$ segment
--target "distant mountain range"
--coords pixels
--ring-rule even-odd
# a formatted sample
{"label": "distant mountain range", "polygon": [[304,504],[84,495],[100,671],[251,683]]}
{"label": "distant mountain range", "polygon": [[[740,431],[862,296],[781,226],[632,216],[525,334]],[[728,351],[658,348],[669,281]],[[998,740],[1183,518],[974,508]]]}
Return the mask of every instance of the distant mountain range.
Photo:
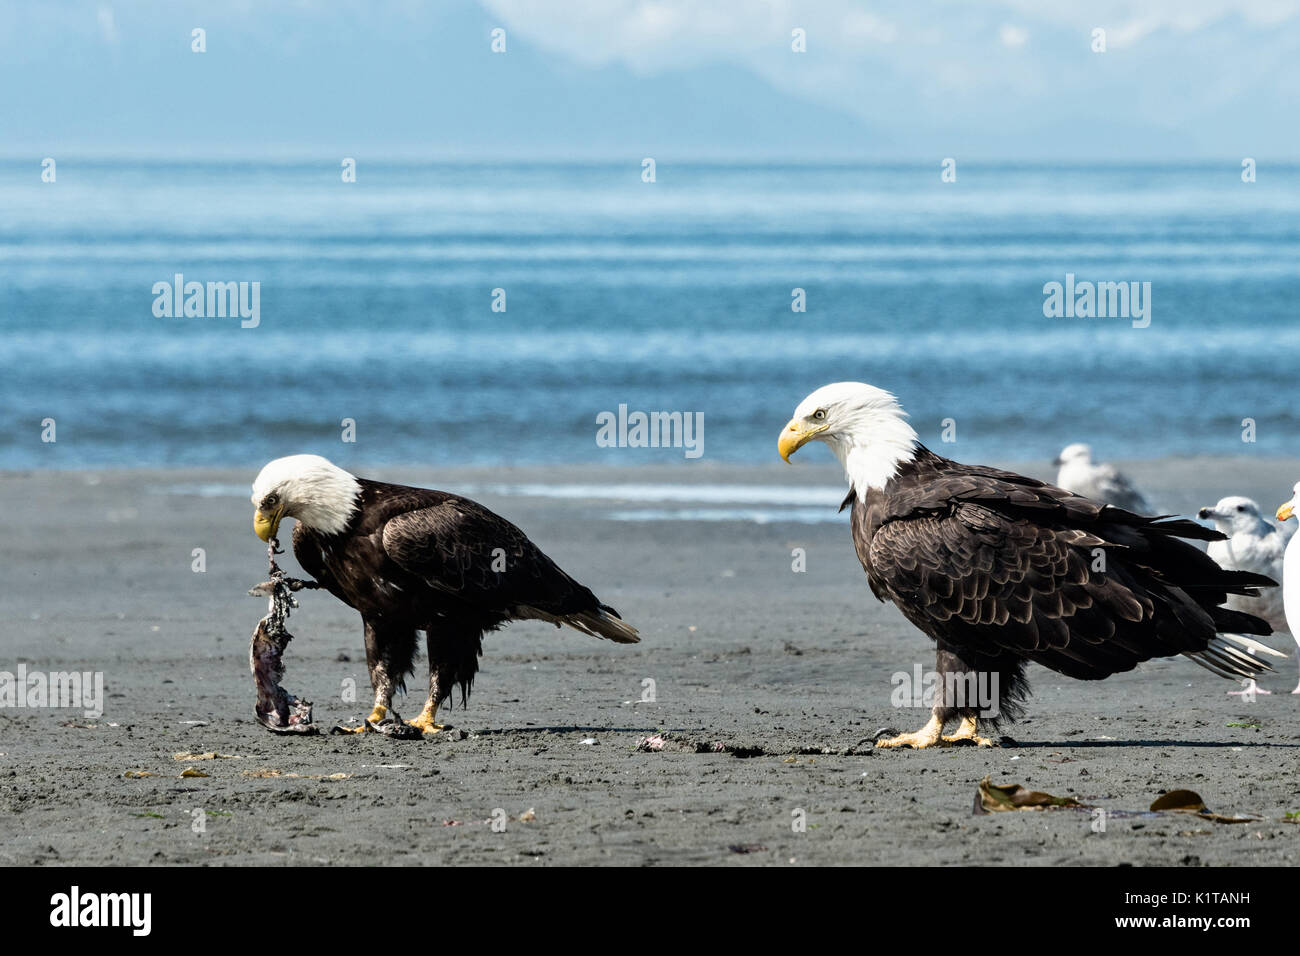
{"label": "distant mountain range", "polygon": [[[330,155],[368,157],[644,158],[939,159],[1258,159],[1261,163],[1300,158],[1300,130],[1292,111],[1300,96],[1300,5],[1290,0],[1150,0],[1138,6],[1113,0],[868,4],[856,0],[691,2],[687,0],[442,0],[429,4],[380,0],[360,4],[72,0],[54,4],[5,4],[0,12],[0,155],[110,154],[192,156]],[[506,53],[490,50],[495,28],[505,30]],[[195,28],[203,29],[206,53],[191,52]],[[1106,51],[1094,53],[1096,29],[1105,29]],[[806,53],[792,50],[794,30],[802,30]]]}

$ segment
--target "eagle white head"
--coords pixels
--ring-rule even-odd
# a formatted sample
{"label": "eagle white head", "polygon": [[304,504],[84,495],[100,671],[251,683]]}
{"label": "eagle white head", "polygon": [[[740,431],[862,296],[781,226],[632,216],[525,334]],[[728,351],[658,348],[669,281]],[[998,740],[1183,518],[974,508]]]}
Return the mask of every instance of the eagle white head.
{"label": "eagle white head", "polygon": [[1264,519],[1256,502],[1248,497],[1236,496],[1223,497],[1214,507],[1201,508],[1198,512],[1198,518],[1212,520],[1217,530],[1228,535],[1244,534],[1262,531],[1267,532],[1275,529]]}
{"label": "eagle white head", "polygon": [[892,394],[869,384],[854,382],[841,382],[823,386],[809,395],[798,405],[792,418],[782,430],[778,443],[778,451],[784,460],[810,440],[826,443],[839,459],[850,482],[861,498],[870,489],[880,489],[894,476],[900,463],[913,458],[917,444],[917,432],[908,424],[906,414]]}
{"label": "eagle white head", "polygon": [[1279,507],[1276,513],[1277,520],[1284,522],[1290,519],[1298,508],[1300,508],[1300,481],[1293,488],[1293,493],[1292,498]]}
{"label": "eagle white head", "polygon": [[1074,443],[1064,447],[1052,464],[1059,466],[1074,464],[1080,464],[1087,465],[1092,463],[1092,448],[1086,443]]}
{"label": "eagle white head", "polygon": [[355,477],[321,456],[302,454],[275,459],[264,466],[253,483],[251,500],[255,507],[254,529],[260,539],[267,541],[276,536],[282,517],[292,517],[305,527],[326,534],[334,534],[343,531],[358,506],[360,483]]}

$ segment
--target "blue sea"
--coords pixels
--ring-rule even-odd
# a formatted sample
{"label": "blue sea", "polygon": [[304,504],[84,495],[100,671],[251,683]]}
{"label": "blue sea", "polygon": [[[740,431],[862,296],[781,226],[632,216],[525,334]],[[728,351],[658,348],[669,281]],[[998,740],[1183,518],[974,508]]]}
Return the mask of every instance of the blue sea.
{"label": "blue sea", "polygon": [[[803,395],[826,382],[857,378],[895,391],[926,442],[964,461],[1049,459],[1065,442],[1090,441],[1101,458],[1298,453],[1295,355],[1300,277],[1300,168],[1260,166],[1257,183],[1242,183],[1238,161],[1192,166],[959,165],[956,183],[941,183],[939,166],[765,165],[661,162],[648,184],[638,157],[610,164],[358,164],[356,183],[342,183],[338,161],[202,163],[61,160],[55,183],[42,183],[39,160],[0,162],[0,469],[218,465],[252,468],[277,455],[313,450],[344,464],[451,464],[775,462],[777,432]],[[680,448],[600,447],[595,418],[618,409],[704,413],[703,456],[689,459]],[[1044,284],[1075,281],[1151,283],[1148,328],[1121,317],[1045,317]],[[156,282],[258,282],[258,326],[244,329],[239,318],[155,315]],[[1244,418],[1254,419],[1256,443],[1242,444]],[[791,311],[793,289],[804,289],[806,312]],[[955,423],[955,444],[940,440],[945,418]],[[355,442],[341,441],[344,418],[355,422]],[[44,420],[55,420],[55,442],[42,441]]]}

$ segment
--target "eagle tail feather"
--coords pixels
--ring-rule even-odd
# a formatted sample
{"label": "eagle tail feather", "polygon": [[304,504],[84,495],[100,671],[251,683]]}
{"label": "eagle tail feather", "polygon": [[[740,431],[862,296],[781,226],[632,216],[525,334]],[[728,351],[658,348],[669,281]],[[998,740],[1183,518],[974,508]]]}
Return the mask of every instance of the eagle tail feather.
{"label": "eagle tail feather", "polygon": [[592,636],[604,638],[619,643],[638,643],[640,639],[637,629],[623,621],[614,609],[600,604],[596,610],[567,615],[561,618],[564,623],[576,629]]}
{"label": "eagle tail feather", "polygon": [[1218,605],[1207,608],[1211,615],[1216,630],[1222,634],[1242,635],[1247,634],[1265,636],[1272,633],[1272,628],[1266,620],[1253,614]]}
{"label": "eagle tail feather", "polygon": [[1273,670],[1268,663],[1250,654],[1245,650],[1255,650],[1279,657],[1287,656],[1255,641],[1233,634],[1222,634],[1215,637],[1204,651],[1186,653],[1186,656],[1217,675],[1234,680],[1253,679]]}
{"label": "eagle tail feather", "polygon": [[1263,654],[1280,659],[1287,659],[1288,655],[1242,634],[1227,633],[1220,635],[1221,639],[1246,650],[1249,654]]}
{"label": "eagle tail feather", "polygon": [[1146,518],[1129,512],[1131,516],[1136,517],[1152,529],[1170,537],[1209,541],[1225,540],[1227,536],[1213,528],[1209,528],[1190,519],[1169,515],[1162,515]]}
{"label": "eagle tail feather", "polygon": [[514,617],[523,620],[540,620],[554,624],[557,628],[566,625],[591,636],[611,640],[618,643],[638,643],[640,639],[638,629],[622,621],[615,609],[598,603],[594,609],[572,612],[547,611],[533,606],[517,606],[512,611]]}

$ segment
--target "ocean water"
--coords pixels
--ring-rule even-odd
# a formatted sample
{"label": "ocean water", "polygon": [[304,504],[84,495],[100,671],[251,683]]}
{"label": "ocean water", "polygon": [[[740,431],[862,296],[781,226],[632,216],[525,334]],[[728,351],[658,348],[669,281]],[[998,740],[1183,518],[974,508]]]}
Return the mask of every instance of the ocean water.
{"label": "ocean water", "polygon": [[[1300,168],[1260,166],[1258,183],[1242,184],[1236,159],[1199,167],[960,165],[957,183],[943,184],[935,166],[659,164],[656,183],[642,183],[639,156],[621,164],[359,164],[356,184],[342,183],[338,163],[196,163],[61,161],[54,184],[41,183],[38,161],[0,162],[0,469],[210,465],[252,467],[281,454],[313,450],[344,464],[449,464],[774,462],[777,432],[805,393],[831,380],[863,379],[896,392],[926,443],[960,460],[1049,459],[1068,441],[1090,441],[1101,458],[1141,458],[1180,454],[1294,456],[1300,400],[1294,381],[1300,271]],[[1078,281],[1150,283],[1150,326],[1136,329],[1129,318],[1044,317],[1044,286],[1071,273]],[[156,317],[154,285],[181,273],[188,282],[259,282],[259,325],[242,329],[239,317]],[[688,458],[683,448],[600,447],[596,417],[619,409],[703,414],[702,457]],[[792,289],[805,289],[807,312],[792,312]],[[1255,443],[1242,443],[1242,419],[1255,420]],[[955,443],[942,442],[943,420],[955,421]],[[56,442],[42,441],[43,420],[54,419]],[[355,421],[355,442],[342,441],[343,419]],[[505,289],[505,312],[493,310],[493,289]]]}

